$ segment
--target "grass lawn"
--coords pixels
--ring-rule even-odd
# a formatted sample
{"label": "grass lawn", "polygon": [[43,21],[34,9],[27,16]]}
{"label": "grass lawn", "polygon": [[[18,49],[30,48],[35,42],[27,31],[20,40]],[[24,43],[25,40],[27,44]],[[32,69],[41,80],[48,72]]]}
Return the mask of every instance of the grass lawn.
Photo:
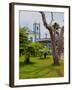
{"label": "grass lawn", "polygon": [[46,78],[50,77],[48,78],[53,77],[63,77],[64,75],[64,60],[60,60],[60,65],[53,65],[53,60],[51,55],[49,55],[49,57],[48,55],[46,59],[41,59],[38,57],[30,57],[30,59],[31,63],[29,64],[24,64],[24,56],[22,56],[18,59],[20,59],[19,62],[19,79],[23,79],[36,78]]}

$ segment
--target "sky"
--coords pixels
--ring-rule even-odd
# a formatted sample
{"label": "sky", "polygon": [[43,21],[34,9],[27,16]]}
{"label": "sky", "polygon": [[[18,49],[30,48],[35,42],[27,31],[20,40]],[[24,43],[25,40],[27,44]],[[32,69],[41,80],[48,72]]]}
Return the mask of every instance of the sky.
{"label": "sky", "polygon": [[[20,11],[19,12],[19,19],[20,27],[28,27],[29,29],[29,30],[33,31],[33,24],[36,23],[40,23],[40,27],[41,37],[44,38],[47,32],[47,36],[49,39],[50,36],[48,31],[44,26],[42,20],[41,14],[38,12],[30,11],[26,11],[22,10]],[[60,26],[64,25],[64,13],[62,12],[53,12],[53,16],[54,22],[55,20],[58,24],[59,23]],[[47,23],[50,23],[51,21],[51,12],[44,12],[46,17]]]}

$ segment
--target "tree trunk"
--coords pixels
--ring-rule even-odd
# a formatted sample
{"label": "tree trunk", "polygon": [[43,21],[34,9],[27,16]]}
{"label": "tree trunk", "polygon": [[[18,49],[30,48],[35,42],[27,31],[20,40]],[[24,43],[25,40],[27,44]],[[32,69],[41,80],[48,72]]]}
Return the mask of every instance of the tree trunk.
{"label": "tree trunk", "polygon": [[30,58],[28,58],[30,57],[26,58],[26,62],[24,63],[30,63]]}
{"label": "tree trunk", "polygon": [[59,64],[59,56],[57,52],[56,45],[56,38],[52,31],[50,31],[51,40],[52,46],[52,50],[53,60],[55,65]]}
{"label": "tree trunk", "polygon": [[59,60],[58,56],[55,56],[53,55],[54,64],[57,65],[59,64]]}
{"label": "tree trunk", "polygon": [[30,62],[30,53],[28,52],[26,52],[25,57],[24,63],[29,64]]}
{"label": "tree trunk", "polygon": [[61,52],[60,51],[62,47],[62,43],[61,45],[62,41],[62,39],[61,39],[63,35],[64,29],[64,27],[62,28],[59,41],[58,46],[58,51],[56,47],[57,47],[56,44],[56,38],[55,33],[56,35],[56,30],[49,24],[47,23],[46,18],[44,12],[40,12],[41,14],[43,23],[46,29],[49,31],[51,39],[52,47],[52,51],[54,63],[55,65],[59,64],[60,56]]}

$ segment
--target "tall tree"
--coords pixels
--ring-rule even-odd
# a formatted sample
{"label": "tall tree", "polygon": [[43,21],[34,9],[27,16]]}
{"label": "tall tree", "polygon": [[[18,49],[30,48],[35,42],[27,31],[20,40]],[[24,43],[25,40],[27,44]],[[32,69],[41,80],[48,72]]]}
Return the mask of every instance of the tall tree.
{"label": "tall tree", "polygon": [[24,54],[25,49],[29,41],[28,42],[28,37],[27,33],[26,33],[28,29],[25,27],[21,28],[19,30],[19,51],[20,55]]}
{"label": "tall tree", "polygon": [[[63,48],[63,38],[64,30],[64,26],[60,27],[58,23],[55,22],[52,26],[52,19],[50,24],[48,24],[46,20],[45,13],[44,12],[40,12],[41,14],[43,23],[46,29],[49,31],[51,39],[52,47],[52,52],[53,56],[54,64],[59,64],[59,62],[61,55],[62,52],[61,51]],[[52,14],[52,18],[53,20],[53,16]],[[59,31],[60,28],[60,33]]]}

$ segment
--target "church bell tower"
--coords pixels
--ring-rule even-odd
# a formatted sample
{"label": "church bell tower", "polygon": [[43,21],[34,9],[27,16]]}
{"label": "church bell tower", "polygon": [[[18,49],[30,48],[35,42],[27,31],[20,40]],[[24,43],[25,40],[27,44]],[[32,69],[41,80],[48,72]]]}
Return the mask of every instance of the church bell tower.
{"label": "church bell tower", "polygon": [[33,28],[35,36],[35,41],[41,40],[40,39],[40,23],[34,23],[33,26]]}

